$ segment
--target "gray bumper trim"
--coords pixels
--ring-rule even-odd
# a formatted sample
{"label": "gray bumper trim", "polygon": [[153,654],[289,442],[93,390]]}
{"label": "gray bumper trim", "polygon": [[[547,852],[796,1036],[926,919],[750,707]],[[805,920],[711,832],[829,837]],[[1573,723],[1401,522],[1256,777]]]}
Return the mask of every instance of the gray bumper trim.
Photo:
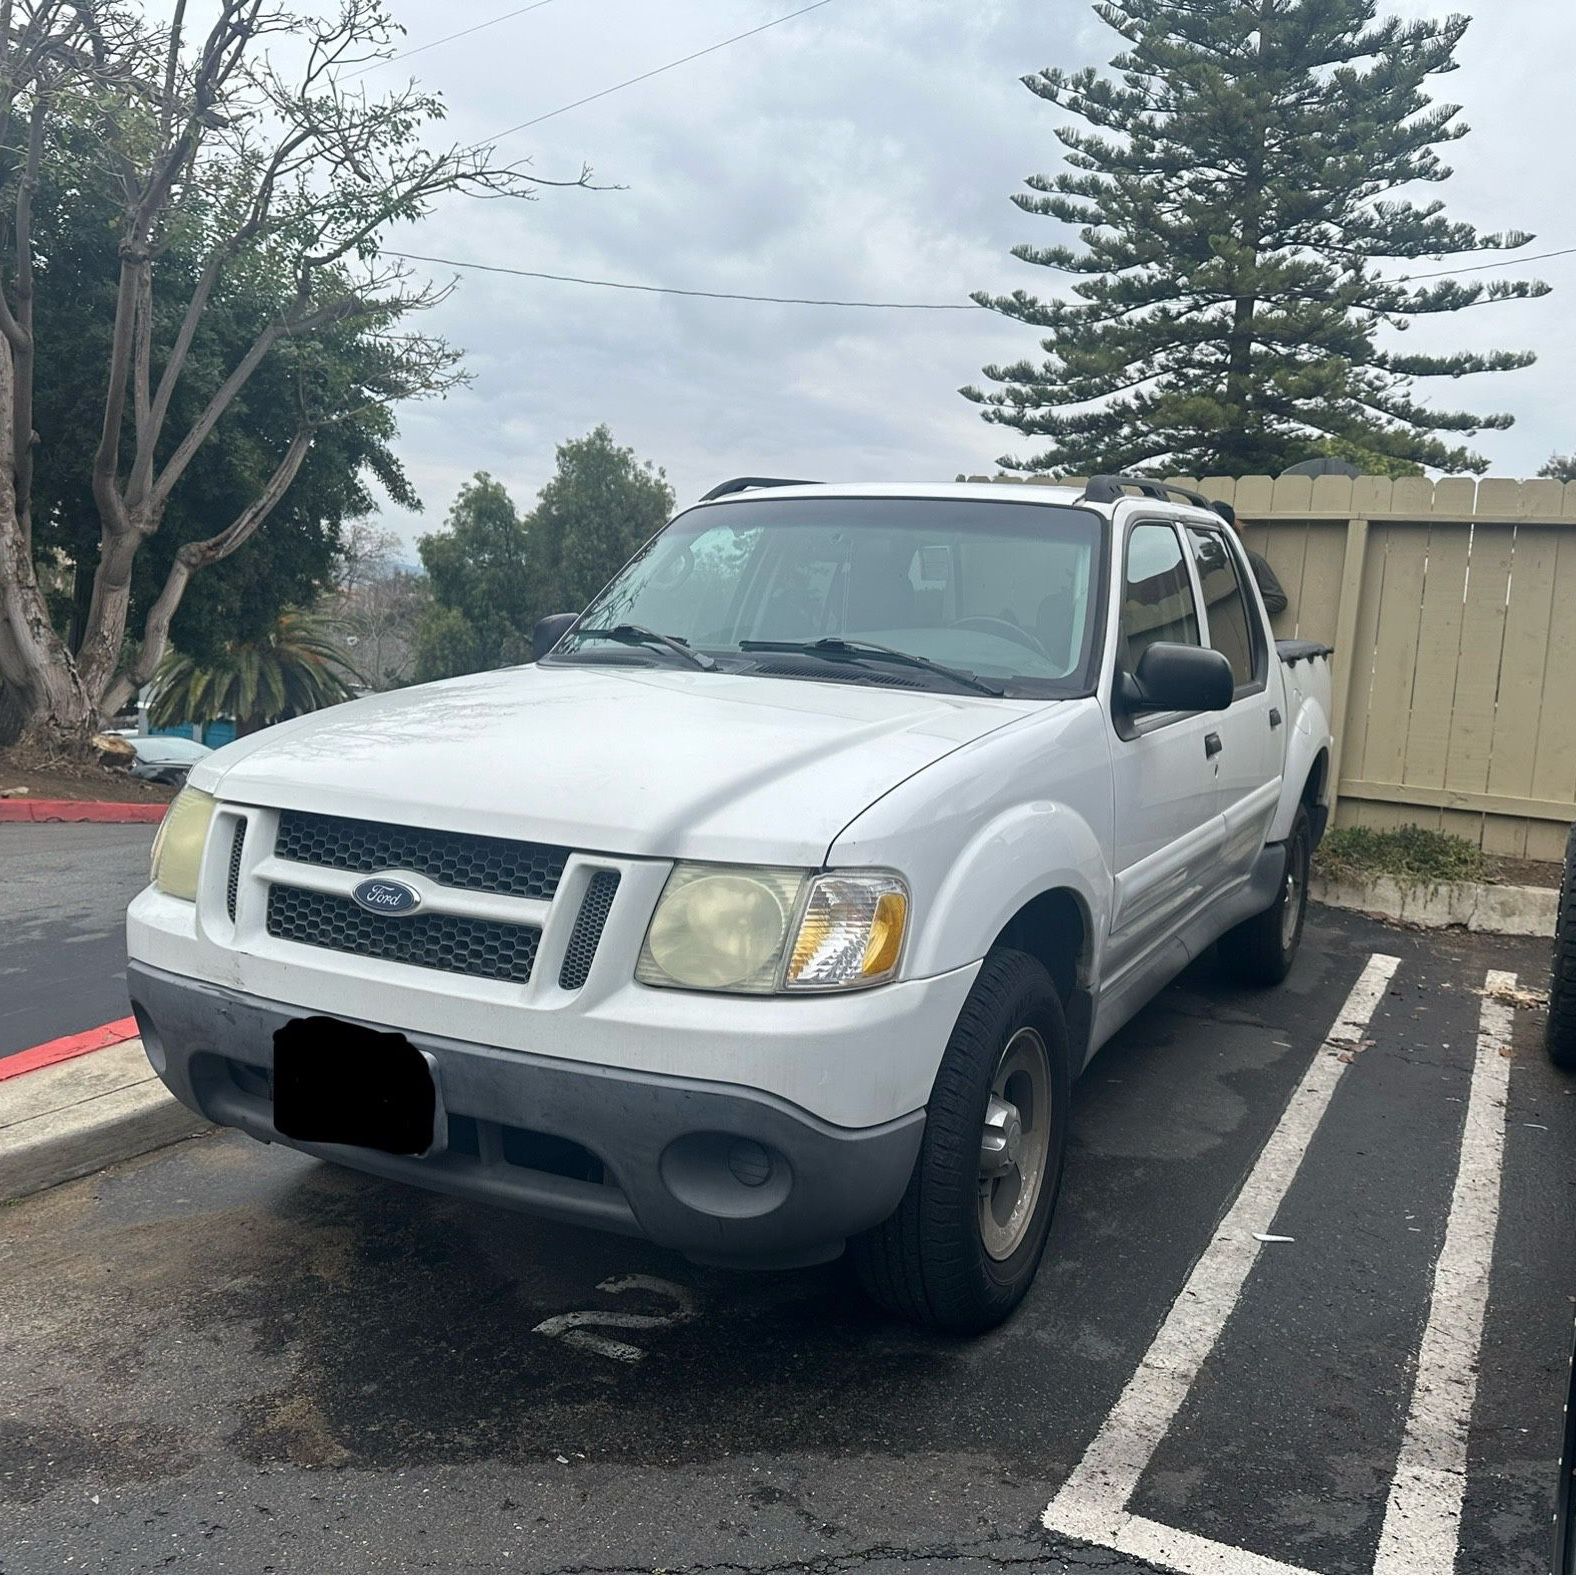
{"label": "gray bumper trim", "polygon": [[[638,1235],[709,1262],[771,1266],[814,1262],[837,1254],[845,1238],[878,1223],[896,1208],[912,1170],[923,1129],[923,1110],[871,1129],[839,1129],[778,1098],[745,1088],[583,1064],[403,1031],[433,1064],[443,1112],[475,1120],[479,1152],[407,1157],[342,1146],[296,1143],[277,1134],[265,1078],[273,1066],[273,1032],[299,1013],[259,999],[132,962],[128,968],[129,991],[151,1064],[180,1101],[211,1121],[375,1174],[553,1218]],[[503,1154],[506,1128],[571,1140],[602,1162],[609,1180],[596,1184],[510,1162]],[[766,1151],[765,1177],[753,1147],[739,1164],[739,1139]]]}

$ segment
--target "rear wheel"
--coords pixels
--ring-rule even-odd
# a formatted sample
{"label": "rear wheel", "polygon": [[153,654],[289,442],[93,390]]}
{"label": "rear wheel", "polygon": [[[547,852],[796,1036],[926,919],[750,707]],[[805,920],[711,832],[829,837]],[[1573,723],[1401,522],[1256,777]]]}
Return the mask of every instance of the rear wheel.
{"label": "rear wheel", "polygon": [[1276,898],[1270,907],[1227,932],[1219,942],[1220,957],[1230,972],[1247,984],[1277,985],[1287,977],[1300,945],[1305,921],[1313,836],[1306,809],[1299,806],[1286,846],[1285,868]]}
{"label": "rear wheel", "polygon": [[1559,895],[1550,980],[1546,1047],[1553,1062],[1563,1069],[1576,1069],[1576,826],[1568,837],[1562,882]]}
{"label": "rear wheel", "polygon": [[954,1333],[979,1333],[1004,1321],[1022,1299],[1037,1272],[1054,1210],[1065,1155],[1070,1079],[1068,1043],[1061,1002],[1045,966],[1024,954],[1004,949],[988,955],[958,1019],[933,1086],[921,1148],[907,1191],[893,1216],[852,1243],[853,1264],[868,1294],[883,1307],[919,1324]]}

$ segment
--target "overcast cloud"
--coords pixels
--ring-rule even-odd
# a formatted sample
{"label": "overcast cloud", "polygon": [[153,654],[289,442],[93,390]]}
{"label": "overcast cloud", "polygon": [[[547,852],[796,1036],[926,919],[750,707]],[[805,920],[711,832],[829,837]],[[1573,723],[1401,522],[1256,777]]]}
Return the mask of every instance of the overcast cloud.
{"label": "overcast cloud", "polygon": [[[572,176],[584,161],[615,191],[545,191],[535,204],[451,201],[427,223],[400,229],[390,243],[403,250],[500,265],[702,289],[885,300],[964,301],[972,288],[1051,290],[1054,276],[1010,258],[1012,244],[1049,238],[1053,222],[1024,215],[1008,200],[1026,175],[1057,166],[1056,113],[1017,81],[1040,66],[1104,63],[1115,39],[1082,0],[834,0],[805,16],[507,139],[544,177]],[[879,312],[689,300],[471,273],[429,323],[467,351],[469,390],[403,411],[401,450],[427,513],[385,515],[407,539],[438,525],[459,485],[478,468],[500,477],[525,507],[552,471],[554,444],[607,420],[617,439],[665,468],[683,503],[725,475],[756,472],[833,479],[936,479],[990,468],[1016,435],[986,426],[956,391],[988,361],[1035,352],[1033,331],[983,312]],[[1536,252],[1576,243],[1568,65],[1576,55],[1576,6],[1569,0],[1496,0],[1465,6],[1398,0],[1409,15],[1477,10],[1456,75],[1439,80],[1439,95],[1463,104],[1474,134],[1448,151],[1458,175],[1442,189],[1454,216],[1489,230],[1537,230]],[[554,0],[553,4],[370,75],[368,85],[409,72],[445,95],[455,138],[475,140],[797,8],[794,0]],[[1576,400],[1569,371],[1576,338],[1576,256],[1528,268],[1557,287],[1544,301],[1492,305],[1412,331],[1417,347],[1534,347],[1543,359],[1533,370],[1439,386],[1438,403],[1515,413],[1516,427],[1477,440],[1498,474],[1530,476],[1554,449],[1576,447]],[[394,0],[412,48],[509,9],[508,0]]]}

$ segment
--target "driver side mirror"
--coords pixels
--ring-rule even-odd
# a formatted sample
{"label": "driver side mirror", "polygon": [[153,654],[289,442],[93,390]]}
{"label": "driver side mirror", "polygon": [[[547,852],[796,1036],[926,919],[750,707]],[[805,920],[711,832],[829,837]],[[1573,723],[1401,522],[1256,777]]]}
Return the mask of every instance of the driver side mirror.
{"label": "driver side mirror", "polygon": [[552,649],[580,616],[575,613],[558,613],[544,617],[535,624],[532,633],[532,645],[533,661],[538,661]]}
{"label": "driver side mirror", "polygon": [[1158,641],[1143,651],[1134,674],[1123,674],[1117,692],[1128,712],[1214,712],[1229,709],[1234,697],[1235,679],[1228,659],[1219,652],[1196,646]]}

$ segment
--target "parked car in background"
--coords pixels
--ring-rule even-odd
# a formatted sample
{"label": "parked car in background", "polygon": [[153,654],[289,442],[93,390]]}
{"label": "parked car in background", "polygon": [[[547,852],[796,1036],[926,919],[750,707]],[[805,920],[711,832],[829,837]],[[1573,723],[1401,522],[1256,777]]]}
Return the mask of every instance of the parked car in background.
{"label": "parked car in background", "polygon": [[193,765],[215,752],[207,746],[177,735],[127,735],[124,740],[134,749],[135,758],[129,769],[133,776],[156,782],[178,786],[183,785]]}
{"label": "parked car in background", "polygon": [[1062,1177],[1072,1079],[1147,999],[1214,943],[1240,978],[1273,985],[1289,971],[1302,936],[1310,855],[1327,821],[1331,699],[1327,647],[1274,640],[1242,547],[1202,496],[1130,477],[1073,486],[724,484],[654,537],[584,612],[542,621],[535,664],[380,695],[278,725],[201,761],[160,828],[151,883],[128,912],[129,990],[151,1065],[177,1096],[208,1119],[381,1175],[653,1240],[715,1265],[786,1266],[825,1261],[850,1243],[865,1288],[887,1308],[933,1328],[977,1332],[1007,1317],[1035,1277]]}

